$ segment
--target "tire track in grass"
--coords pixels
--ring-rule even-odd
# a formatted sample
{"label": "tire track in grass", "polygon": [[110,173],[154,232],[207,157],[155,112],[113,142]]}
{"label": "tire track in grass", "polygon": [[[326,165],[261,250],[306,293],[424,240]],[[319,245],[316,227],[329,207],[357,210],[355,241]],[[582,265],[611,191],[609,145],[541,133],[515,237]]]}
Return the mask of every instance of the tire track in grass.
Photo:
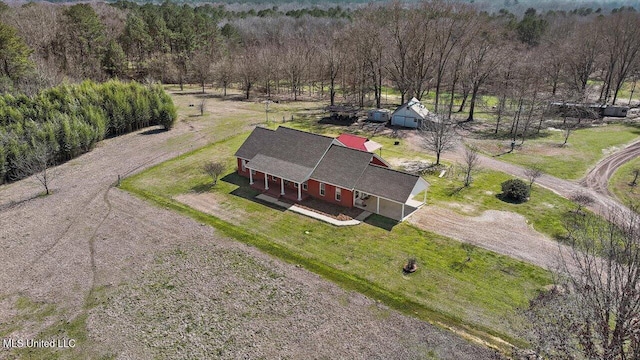
{"label": "tire track in grass", "polygon": [[610,179],[618,168],[627,162],[639,156],[640,156],[640,141],[636,141],[623,149],[616,152],[610,155],[596,164],[580,182],[580,184],[597,192],[610,197],[615,198],[615,196],[609,191],[608,186]]}
{"label": "tire track in grass", "polygon": [[90,199],[82,204],[80,209],[72,216],[70,222],[63,231],[54,241],[51,245],[47,247],[31,261],[30,260],[29,265],[24,268],[21,273],[21,277],[25,275],[26,272],[32,271],[35,264],[42,260],[42,258],[53,250],[57,246],[61,243],[59,242],[68,235],[72,227],[78,224],[80,220],[84,220],[85,218],[79,215],[84,213],[88,206],[96,200],[102,191],[97,191]]}

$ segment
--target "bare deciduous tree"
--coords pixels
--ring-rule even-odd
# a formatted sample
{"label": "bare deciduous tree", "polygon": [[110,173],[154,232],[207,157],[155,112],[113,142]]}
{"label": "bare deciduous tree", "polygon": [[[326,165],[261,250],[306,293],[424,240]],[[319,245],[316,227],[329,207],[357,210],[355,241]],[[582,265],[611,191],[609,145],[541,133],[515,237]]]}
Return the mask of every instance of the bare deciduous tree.
{"label": "bare deciduous tree", "polygon": [[541,167],[540,166],[536,164],[529,167],[525,169],[525,173],[524,171],[526,177],[529,182],[529,188],[531,189],[533,185],[538,178],[543,175],[543,171]]}
{"label": "bare deciduous tree", "polygon": [[600,100],[607,103],[612,96],[611,104],[615,104],[620,90],[624,82],[628,77],[633,66],[640,54],[640,17],[634,12],[628,12],[624,11],[613,14],[600,23],[603,27],[604,37],[604,51],[607,57],[604,68],[605,72],[604,81],[604,85],[601,92]]}
{"label": "bare deciduous tree", "polygon": [[237,54],[237,74],[241,81],[243,91],[245,95],[245,99],[249,99],[251,90],[258,79],[258,72],[255,65],[257,61],[256,51],[256,47],[246,47]]}
{"label": "bare deciduous tree", "polygon": [[464,186],[467,187],[472,183],[472,176],[477,170],[480,161],[478,151],[475,147],[466,147],[465,150],[463,167],[464,173]]}
{"label": "bare deciduous tree", "polygon": [[431,113],[427,120],[422,122],[420,130],[420,134],[422,142],[422,147],[427,150],[435,153],[436,157],[436,165],[440,165],[440,157],[443,152],[451,150],[455,147],[457,139],[453,124],[450,120],[441,118]]}
{"label": "bare deciduous tree", "polygon": [[33,175],[37,182],[41,184],[45,191],[46,196],[50,194],[50,185],[56,174],[52,169],[55,164],[55,153],[51,146],[47,144],[38,144],[34,149],[32,153],[24,156],[14,162],[15,169],[14,174],[15,180],[21,179]]}
{"label": "bare deciduous tree", "polygon": [[481,87],[500,66],[507,54],[501,53],[502,49],[505,45],[500,43],[497,29],[492,27],[491,24],[483,24],[475,30],[474,39],[468,46],[468,72],[471,96],[469,112],[467,121],[473,121],[475,108],[478,95]]}
{"label": "bare deciduous tree", "polygon": [[570,200],[571,200],[577,204],[577,206],[576,213],[580,213],[582,212],[582,208],[590,205],[594,203],[595,200],[588,193],[582,192],[577,192],[570,196]]}
{"label": "bare deciduous tree", "polygon": [[230,54],[226,54],[215,64],[214,68],[215,80],[218,85],[223,88],[223,97],[227,97],[227,90],[229,86],[233,81],[235,77],[235,62],[231,58]]}
{"label": "bare deciduous tree", "polygon": [[638,177],[640,176],[640,168],[636,168],[632,170],[632,174],[634,177],[631,183],[630,182],[630,186],[637,186]]}
{"label": "bare deciduous tree", "polygon": [[204,95],[205,91],[205,84],[209,81],[211,76],[212,62],[211,57],[209,53],[205,51],[201,51],[196,53],[191,60],[191,67],[193,79],[201,86],[202,92]]}
{"label": "bare deciduous tree", "polygon": [[206,99],[202,99],[198,106],[200,112],[200,116],[202,116],[204,115],[204,111],[206,107]]}
{"label": "bare deciduous tree", "polygon": [[203,172],[212,177],[214,186],[217,185],[218,178],[226,171],[226,167],[224,163],[218,162],[208,162],[203,165]]}
{"label": "bare deciduous tree", "polygon": [[544,294],[533,302],[528,316],[533,322],[533,341],[537,352],[548,358],[629,359],[636,359],[640,357],[640,272],[640,216],[636,211],[620,212],[611,211],[607,221],[594,215],[572,215],[567,219],[566,228],[568,232],[567,241],[571,249],[568,255],[562,258],[562,269],[558,276],[559,290]]}

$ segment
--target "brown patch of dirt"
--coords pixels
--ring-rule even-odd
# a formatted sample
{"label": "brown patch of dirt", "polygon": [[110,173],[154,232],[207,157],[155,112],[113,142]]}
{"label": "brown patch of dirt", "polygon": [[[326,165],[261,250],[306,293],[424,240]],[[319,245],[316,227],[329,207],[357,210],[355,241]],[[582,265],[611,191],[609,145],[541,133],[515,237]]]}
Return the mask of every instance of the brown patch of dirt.
{"label": "brown patch of dirt", "polygon": [[480,216],[473,217],[461,215],[451,210],[442,208],[426,206],[420,209],[409,218],[410,222],[426,230],[456,239],[462,242],[468,243],[549,269],[558,269],[560,250],[567,254],[567,248],[537,232],[527,224],[526,219],[521,215],[509,212],[491,210],[483,212]]}

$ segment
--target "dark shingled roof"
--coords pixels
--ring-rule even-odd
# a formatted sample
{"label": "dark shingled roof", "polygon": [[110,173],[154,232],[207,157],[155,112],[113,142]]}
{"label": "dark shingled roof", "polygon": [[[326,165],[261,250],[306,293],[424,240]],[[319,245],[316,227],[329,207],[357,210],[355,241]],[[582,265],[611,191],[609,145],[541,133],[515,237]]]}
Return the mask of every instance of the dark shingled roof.
{"label": "dark shingled roof", "polygon": [[260,127],[256,127],[245,141],[237,151],[234,156],[249,160],[251,159],[259,153],[269,144],[272,143],[275,137],[275,131],[268,129]]}
{"label": "dark shingled roof", "polygon": [[373,155],[369,152],[361,151],[337,145],[333,145],[320,162],[311,176],[313,179],[342,187],[348,189],[353,189],[357,181],[367,167],[371,160]]}
{"label": "dark shingled roof", "polygon": [[416,183],[419,179],[419,176],[406,173],[375,165],[369,164],[355,186],[355,189],[363,192],[376,195],[391,200],[403,203],[407,201]]}
{"label": "dark shingled roof", "polygon": [[253,170],[284,178],[284,179],[300,183],[306,181],[313,168],[298,165],[285,160],[278,159],[261,154],[258,154],[246,165]]}
{"label": "dark shingled roof", "polygon": [[334,138],[284,127],[281,126],[275,131],[276,137],[271,144],[259,153],[275,158],[289,161],[295,164],[311,168],[316,166],[333,142]]}
{"label": "dark shingled roof", "polygon": [[296,182],[306,181],[307,177],[316,166],[333,142],[333,138],[301,131],[284,127],[280,127],[273,131],[261,128],[256,128],[234,156],[249,159],[248,167],[254,170],[271,174]]}
{"label": "dark shingled roof", "polygon": [[348,189],[354,189],[402,203],[406,202],[420,177],[406,173],[371,164],[372,153],[349,148],[333,144],[334,138],[283,127],[274,130],[256,127],[234,156],[249,160],[248,168],[296,182],[306,181],[309,176],[314,179]]}

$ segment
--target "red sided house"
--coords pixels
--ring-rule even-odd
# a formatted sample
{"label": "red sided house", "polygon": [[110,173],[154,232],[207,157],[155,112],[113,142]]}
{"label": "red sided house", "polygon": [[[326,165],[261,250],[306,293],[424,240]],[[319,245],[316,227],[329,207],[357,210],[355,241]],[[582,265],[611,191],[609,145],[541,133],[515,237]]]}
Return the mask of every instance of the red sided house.
{"label": "red sided house", "polygon": [[[338,139],[283,127],[272,130],[257,126],[236,153],[239,175],[249,178],[251,187],[299,202],[310,197],[346,207],[356,207],[397,220],[401,221],[425,203],[429,184],[419,176],[391,169],[383,159],[373,153],[348,147]],[[423,201],[412,200],[416,195],[424,191]]]}

